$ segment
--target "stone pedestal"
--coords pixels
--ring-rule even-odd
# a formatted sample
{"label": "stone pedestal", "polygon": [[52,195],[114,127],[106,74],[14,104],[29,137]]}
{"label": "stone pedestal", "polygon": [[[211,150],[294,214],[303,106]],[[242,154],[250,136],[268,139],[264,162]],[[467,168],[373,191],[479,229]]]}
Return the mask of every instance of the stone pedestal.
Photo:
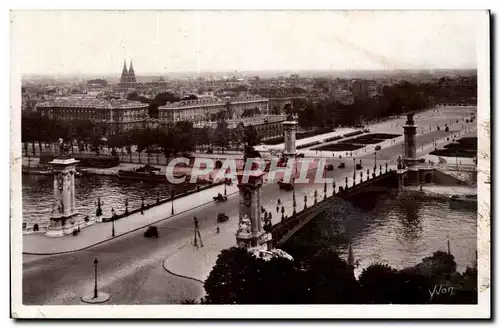
{"label": "stone pedestal", "polygon": [[237,246],[246,248],[259,246],[261,237],[264,233],[261,217],[261,185],[262,187],[264,172],[247,176],[248,180],[245,182],[245,175],[241,174],[237,174],[238,180],[239,196],[240,200],[239,209],[239,221],[238,230],[236,234]]}
{"label": "stone pedestal", "polygon": [[418,175],[418,161],[416,151],[416,135],[417,127],[414,122],[413,118],[413,114],[407,115],[407,120],[404,126],[404,149],[403,162],[407,170],[406,176],[407,178],[407,183],[410,185],[414,185],[419,183]]}
{"label": "stone pedestal", "polygon": [[296,155],[296,137],[297,121],[288,120],[281,123],[283,124],[284,136],[284,146],[283,155],[285,159],[294,158]]}
{"label": "stone pedestal", "polygon": [[75,165],[79,162],[72,158],[58,158],[50,162],[52,166],[54,179],[53,186],[53,194],[54,200],[52,206],[52,210],[49,227],[45,234],[50,237],[60,237],[72,233],[76,229],[86,227],[90,222],[85,222],[86,215],[77,213],[75,203],[75,195],[74,180],[76,169]]}

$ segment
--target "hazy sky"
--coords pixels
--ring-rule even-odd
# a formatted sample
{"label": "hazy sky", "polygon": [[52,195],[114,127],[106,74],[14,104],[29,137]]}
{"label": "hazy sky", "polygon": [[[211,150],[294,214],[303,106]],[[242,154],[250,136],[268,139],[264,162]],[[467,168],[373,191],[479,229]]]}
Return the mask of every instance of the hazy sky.
{"label": "hazy sky", "polygon": [[133,60],[136,74],[154,73],[167,75],[169,71],[216,71],[348,69],[363,69],[476,68],[476,42],[481,35],[480,22],[489,19],[485,12],[434,11],[400,12],[280,11],[255,12],[249,11],[83,11],[17,11],[11,15],[12,59],[22,74],[93,73],[97,74],[120,73],[123,59]]}

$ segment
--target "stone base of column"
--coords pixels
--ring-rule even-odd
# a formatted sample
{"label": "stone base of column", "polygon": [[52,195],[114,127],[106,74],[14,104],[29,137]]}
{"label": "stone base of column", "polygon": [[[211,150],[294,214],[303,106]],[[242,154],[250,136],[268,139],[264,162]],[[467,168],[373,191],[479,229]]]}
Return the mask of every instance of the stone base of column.
{"label": "stone base of column", "polygon": [[94,224],[90,220],[86,222],[85,219],[89,217],[80,213],[76,213],[69,216],[55,217],[50,217],[50,224],[45,234],[46,236],[51,237],[63,237],[61,236],[72,234],[74,230],[79,228],[82,229],[90,224]]}

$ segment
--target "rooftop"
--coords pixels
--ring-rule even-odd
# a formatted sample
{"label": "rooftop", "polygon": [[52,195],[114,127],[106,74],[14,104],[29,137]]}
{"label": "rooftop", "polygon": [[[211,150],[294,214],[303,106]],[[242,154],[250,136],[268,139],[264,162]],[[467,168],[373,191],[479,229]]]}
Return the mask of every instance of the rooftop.
{"label": "rooftop", "polygon": [[141,108],[148,108],[149,105],[138,101],[132,101],[124,99],[112,100],[100,99],[92,97],[66,97],[62,98],[56,98],[52,100],[42,103],[38,104],[38,108],[48,107],[49,108],[81,108],[104,109],[118,109]]}

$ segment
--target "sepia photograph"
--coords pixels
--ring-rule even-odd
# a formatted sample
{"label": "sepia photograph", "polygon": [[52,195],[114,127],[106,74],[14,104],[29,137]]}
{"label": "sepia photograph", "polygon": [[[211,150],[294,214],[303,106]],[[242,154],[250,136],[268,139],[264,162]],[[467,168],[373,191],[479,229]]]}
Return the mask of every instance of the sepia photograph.
{"label": "sepia photograph", "polygon": [[10,15],[10,155],[11,318],[491,318],[490,183],[490,15],[488,11],[181,10],[11,10]]}

